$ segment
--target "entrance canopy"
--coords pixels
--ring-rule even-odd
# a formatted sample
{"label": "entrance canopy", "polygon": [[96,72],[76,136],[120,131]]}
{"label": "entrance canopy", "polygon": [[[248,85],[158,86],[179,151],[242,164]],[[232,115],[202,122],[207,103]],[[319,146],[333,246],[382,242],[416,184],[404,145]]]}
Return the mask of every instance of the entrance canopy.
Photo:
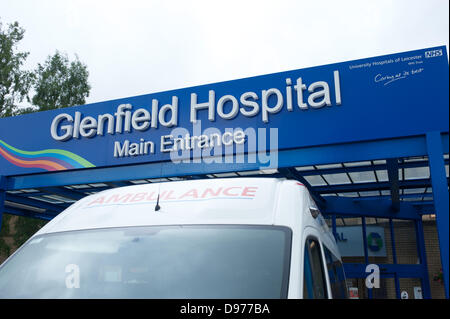
{"label": "entrance canopy", "polygon": [[181,179],[244,176],[279,176],[301,180],[308,188],[325,215],[384,217],[420,220],[422,214],[436,214],[446,289],[448,294],[448,237],[449,70],[446,48],[442,46],[407,52],[182,89],[0,119],[0,212],[46,219],[51,219],[76,200],[108,188],[137,184]]}

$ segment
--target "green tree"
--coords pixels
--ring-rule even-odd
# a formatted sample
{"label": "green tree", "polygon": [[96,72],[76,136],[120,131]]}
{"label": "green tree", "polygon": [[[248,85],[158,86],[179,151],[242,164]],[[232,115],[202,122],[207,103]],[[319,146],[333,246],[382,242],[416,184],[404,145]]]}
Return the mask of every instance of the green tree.
{"label": "green tree", "polygon": [[85,104],[85,99],[89,96],[90,86],[88,82],[88,77],[89,73],[86,65],[79,61],[77,55],[75,61],[70,62],[66,54],[65,55],[57,51],[53,56],[49,56],[43,65],[39,64],[36,70],[36,81],[34,86],[35,94],[32,99],[32,103],[41,111]]}
{"label": "green tree", "polygon": [[[49,56],[43,65],[39,64],[34,72],[21,70],[29,52],[17,52],[17,44],[23,39],[24,31],[17,22],[8,25],[8,29],[4,30],[0,21],[0,117],[10,116],[76,105],[85,104],[85,98],[89,96],[90,86],[88,82],[88,74],[87,66],[80,62],[77,56],[75,61],[70,62],[66,55],[56,51],[55,55]],[[12,216],[5,214],[3,226],[0,232],[0,259],[6,258],[47,222],[26,217],[19,217],[11,220]],[[25,99],[34,105],[19,107],[17,103],[21,102]],[[29,97],[33,87],[35,93],[31,101]]]}
{"label": "green tree", "polygon": [[30,52],[19,52],[16,45],[23,39],[25,30],[19,26],[18,21],[8,25],[5,31],[0,21],[0,117],[10,116],[14,115],[19,103],[25,99],[30,102],[28,93],[33,83],[34,77],[33,73],[22,69],[24,63],[29,53]]}

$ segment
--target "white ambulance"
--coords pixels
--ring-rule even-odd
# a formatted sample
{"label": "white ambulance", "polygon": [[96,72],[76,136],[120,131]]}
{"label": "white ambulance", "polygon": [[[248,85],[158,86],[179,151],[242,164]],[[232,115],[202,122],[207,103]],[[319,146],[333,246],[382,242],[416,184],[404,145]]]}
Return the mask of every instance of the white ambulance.
{"label": "white ambulance", "polygon": [[335,240],[305,186],[296,181],[270,178],[228,178],[222,179],[192,180],[129,186],[107,190],[84,198],[71,206],[43,227],[0,267],[0,298],[252,298],[348,298],[343,268]]}

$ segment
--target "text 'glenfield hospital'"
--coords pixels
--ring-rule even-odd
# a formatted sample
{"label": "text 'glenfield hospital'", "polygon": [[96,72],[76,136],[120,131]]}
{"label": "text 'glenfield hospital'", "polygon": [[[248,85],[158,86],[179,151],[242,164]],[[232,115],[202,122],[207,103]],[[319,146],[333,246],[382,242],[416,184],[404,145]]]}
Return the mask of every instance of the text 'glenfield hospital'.
{"label": "text 'glenfield hospital'", "polygon": [[[225,95],[218,97],[215,90],[209,90],[207,99],[201,100],[196,92],[190,93],[190,123],[197,123],[199,112],[206,112],[208,120],[212,122],[217,119],[232,120],[240,114],[246,117],[260,116],[263,123],[268,123],[270,115],[278,113],[284,108],[290,112],[299,109],[305,111],[312,109],[317,109],[327,106],[342,105],[339,70],[333,72],[332,91],[328,82],[319,80],[308,85],[302,77],[297,78],[294,84],[291,78],[285,78],[285,88],[281,90],[276,88],[263,89],[257,92],[251,91],[245,92],[237,97],[233,95]],[[165,127],[173,127],[178,126],[178,116],[179,100],[178,96],[171,96],[171,103],[160,106],[160,102],[156,97],[148,108],[138,108],[134,110],[131,104],[119,104],[114,114],[107,113],[96,116],[86,116],[77,110],[73,115],[66,113],[62,113],[54,117],[51,126],[50,132],[53,139],[59,141],[67,141],[71,139],[92,138],[108,134],[113,135],[117,133],[129,133],[133,130],[143,132],[149,129],[156,129],[160,126]],[[333,100],[331,92],[335,93]]]}

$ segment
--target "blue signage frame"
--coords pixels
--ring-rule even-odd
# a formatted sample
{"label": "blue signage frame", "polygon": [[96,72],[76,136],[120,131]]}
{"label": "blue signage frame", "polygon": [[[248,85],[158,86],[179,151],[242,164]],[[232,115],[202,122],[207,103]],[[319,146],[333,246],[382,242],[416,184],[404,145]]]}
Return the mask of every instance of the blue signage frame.
{"label": "blue signage frame", "polygon": [[[449,153],[449,72],[446,46],[436,47],[333,64],[169,91],[7,118],[0,119],[0,218],[3,211],[41,218],[53,218],[64,206],[41,203],[26,197],[13,195],[7,191],[30,188],[43,189],[48,192],[75,199],[82,198],[81,194],[60,186],[86,183],[113,182],[114,186],[126,185],[122,181],[135,179],[180,176],[204,176],[215,173],[257,170],[267,165],[257,156],[255,161],[249,161],[250,155],[260,152],[277,151],[276,168],[290,168],[298,166],[383,159],[388,159],[388,170],[395,173],[397,158],[428,155],[433,193],[433,202],[423,210],[436,213],[446,295],[448,299],[449,258],[448,187],[443,156]],[[389,200],[364,201],[363,205],[368,213],[361,211],[362,203],[342,198],[327,198],[323,213],[356,216],[388,216],[420,222],[421,218],[416,206],[398,202],[398,175],[389,178],[393,195]],[[191,137],[216,129],[221,137],[234,138],[245,147],[224,147],[224,153],[209,157],[218,161],[207,164],[193,160],[197,155],[207,159],[210,153],[189,150],[176,158],[185,160],[175,164],[171,161],[173,153],[161,151],[162,137],[180,134],[176,129]],[[5,201],[40,207],[46,212],[25,212],[19,208],[4,205]],[[248,132],[252,130],[266,138],[266,144],[250,144]],[[244,162],[220,161],[227,154],[244,156]],[[244,131],[245,139],[232,135],[240,130]],[[276,132],[276,144],[270,144],[270,135]],[[154,152],[145,152],[145,147],[154,147]],[[425,279],[427,273],[424,269],[421,273]],[[295,171],[292,176],[302,178]],[[424,246],[419,252],[424,256]]]}
{"label": "blue signage frame", "polygon": [[[270,129],[276,129],[277,145],[244,143],[244,148],[226,148],[223,153],[249,153],[274,149],[281,151],[316,146],[422,135],[432,131],[449,132],[448,86],[449,77],[446,47],[442,46],[396,54],[254,77],[108,101],[8,118],[0,119],[0,175],[17,175],[59,170],[71,170],[95,167],[107,167],[164,161],[171,160],[172,139],[166,138],[165,152],[160,149],[164,138],[173,135],[178,130],[183,130],[190,136],[200,135],[209,130],[218,130],[222,135],[227,131],[264,129],[263,134],[270,134]],[[208,156],[208,152],[197,153],[185,149],[178,159],[192,159],[199,155]],[[73,134],[64,134],[71,129]]]}

